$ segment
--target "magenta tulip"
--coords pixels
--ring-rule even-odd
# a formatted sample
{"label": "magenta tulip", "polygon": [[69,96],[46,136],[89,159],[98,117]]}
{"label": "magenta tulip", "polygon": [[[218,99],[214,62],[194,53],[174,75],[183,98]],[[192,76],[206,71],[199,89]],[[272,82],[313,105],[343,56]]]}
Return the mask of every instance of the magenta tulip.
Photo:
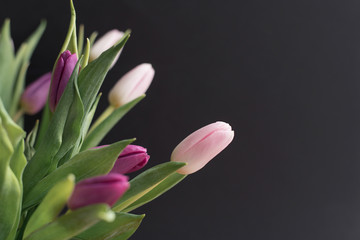
{"label": "magenta tulip", "polygon": [[33,82],[27,87],[26,88],[21,97],[20,103],[23,111],[28,114],[33,115],[37,113],[45,106],[47,99],[49,91],[49,89],[51,81],[51,72],[50,72],[43,75],[39,78]]}
{"label": "magenta tulip", "polygon": [[103,203],[109,205],[110,207],[117,202],[118,199],[127,191],[130,186],[128,181],[128,177],[120,174],[112,173],[113,174],[104,175],[86,179],[81,181],[76,184],[73,192],[68,202],[68,207],[73,210],[79,208],[90,205]]}
{"label": "magenta tulip", "polygon": [[78,60],[77,56],[74,52],[72,55],[70,51],[67,50],[61,54],[56,65],[53,76],[52,83],[50,88],[49,105],[51,111],[54,112],[57,105],[65,89],[71,75]]}
{"label": "magenta tulip", "polygon": [[[126,174],[129,173],[136,171],[144,167],[147,163],[150,157],[147,153],[147,149],[143,147],[136,145],[127,145],[126,147],[121,153],[118,157],[110,173]],[[98,146],[93,148],[93,149],[100,148],[108,146],[109,145],[101,145],[103,146]]]}
{"label": "magenta tulip", "polygon": [[119,156],[112,169],[110,172],[111,173],[125,174],[130,173],[136,171],[140,169],[146,165],[150,157],[147,153],[147,149],[140,146],[134,145],[128,145],[122,152]]}
{"label": "magenta tulip", "polygon": [[183,174],[190,174],[195,172],[199,170],[203,167],[213,158],[224,149],[228,146],[233,139],[234,135],[230,125],[224,122],[215,122],[204,127],[194,132],[184,139],[174,150],[171,156],[171,161],[182,162],[188,163],[187,165],[178,170],[178,173]]}

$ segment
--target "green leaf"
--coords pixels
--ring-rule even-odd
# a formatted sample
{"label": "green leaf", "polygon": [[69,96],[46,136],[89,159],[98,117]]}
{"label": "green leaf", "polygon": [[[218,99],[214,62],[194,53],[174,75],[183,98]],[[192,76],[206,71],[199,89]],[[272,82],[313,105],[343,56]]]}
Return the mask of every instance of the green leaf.
{"label": "green leaf", "polygon": [[14,67],[13,65],[15,60],[13,43],[10,34],[10,20],[6,19],[2,27],[0,34],[0,96],[6,109],[10,108],[12,90],[14,83]]}
{"label": "green leaf", "polygon": [[12,156],[11,157],[10,163],[10,167],[17,179],[21,187],[22,187],[22,174],[27,162],[26,158],[24,154],[24,148],[25,148],[23,139],[17,145],[14,150],[14,152]]}
{"label": "green leaf", "polygon": [[16,146],[19,142],[21,140],[25,137],[25,133],[22,128],[17,125],[11,118],[7,112],[4,105],[3,104],[0,99],[0,117],[2,120],[2,122],[7,133],[9,137],[10,143],[11,141],[12,146]]}
{"label": "green leaf", "polygon": [[136,201],[142,197],[147,193],[153,189],[162,181],[177,170],[186,165],[185,163],[179,162],[168,162],[161,164],[151,168],[140,174],[136,177],[130,181],[130,187],[128,191],[117,201],[113,207],[113,211],[119,212],[126,208]]}
{"label": "green leaf", "polygon": [[112,63],[119,51],[122,49],[129,37],[129,32],[125,32],[124,36],[116,45],[104,52],[95,60],[88,64],[86,68],[81,71],[79,75],[79,89],[80,95],[83,101],[85,113],[86,111],[87,113],[93,104],[106,75],[109,70]]}
{"label": "green leaf", "polygon": [[[90,42],[90,46],[93,46],[94,43],[96,38],[97,38],[98,32],[93,32],[90,36],[89,38]],[[91,60],[93,60],[92,58]]]}
{"label": "green leaf", "polygon": [[38,133],[39,120],[36,120],[35,126],[34,127],[28,135],[25,142],[25,153],[24,151],[27,160],[30,160],[33,156],[35,152],[35,148],[34,147],[36,141],[37,131]]}
{"label": "green leaf", "polygon": [[116,217],[114,221],[110,223],[100,222],[95,225],[82,233],[76,236],[75,239],[84,240],[102,240],[106,239],[119,240],[126,240],[136,231],[145,215],[138,215],[123,213],[116,213]]}
{"label": "green leaf", "polygon": [[91,129],[86,137],[84,142],[82,146],[82,150],[84,150],[98,145],[101,141],[106,135],[116,124],[125,114],[129,111],[139,102],[146,96],[144,95],[141,96],[122,106],[116,109],[108,116],[98,124],[95,123],[94,127]]}
{"label": "green leaf", "polygon": [[46,27],[46,21],[42,20],[40,24],[33,34],[22,44],[19,50],[16,55],[14,66],[15,75],[13,76],[16,78],[15,81],[12,98],[10,109],[10,115],[15,115],[19,102],[22,93],[24,88],[27,69],[30,63],[30,59]]}
{"label": "green leaf", "polygon": [[153,200],[161,195],[166,192],[177,184],[184,179],[187,175],[185,175],[179,174],[175,172],[162,181],[155,187],[147,193],[142,197],[140,198],[125,209],[122,211],[127,212],[129,212]]}
{"label": "green leaf", "polygon": [[25,132],[14,122],[6,111],[4,106],[0,99],[0,117],[2,124],[10,142],[11,146],[14,151],[11,156],[9,164],[19,183],[22,187],[22,178],[21,180],[22,173],[26,164],[26,160],[24,154],[24,144],[23,140],[25,136]]}
{"label": "green leaf", "polygon": [[82,65],[83,69],[88,65],[90,54],[90,42],[88,38],[86,40],[86,45],[84,51],[84,56],[83,60],[84,58]]}
{"label": "green leaf", "polygon": [[4,206],[0,208],[0,239],[12,240],[15,235],[19,223],[22,198],[22,172],[26,164],[26,160],[24,154],[24,139],[25,133],[19,126],[15,124],[6,111],[0,99],[0,176],[0,206]]}
{"label": "green leaf", "polygon": [[19,218],[20,207],[21,201],[21,189],[19,183],[14,174],[10,168],[9,164],[14,150],[5,128],[2,122],[2,119],[0,118],[0,171],[0,207],[0,227],[0,239],[6,239],[11,232],[12,232],[14,227],[17,228],[17,222]]}
{"label": "green leaf", "polygon": [[110,222],[114,220],[115,215],[106,204],[99,204],[95,205],[92,205],[78,209],[62,216],[57,219],[34,232],[24,239],[27,240],[62,240],[69,239],[74,236],[82,232],[95,224],[101,220]]}
{"label": "green leaf", "polygon": [[38,130],[36,141],[34,147],[36,151],[40,145],[45,136],[50,123],[51,117],[51,112],[49,106],[49,102],[47,101],[43,110],[43,111],[40,124],[39,127],[39,132]]}
{"label": "green leaf", "polygon": [[[83,52],[84,35],[84,25],[82,24],[81,23],[79,27],[78,40],[77,46],[78,48],[78,52],[79,56],[81,56]],[[83,67],[83,64],[82,65]]]}
{"label": "green leaf", "polygon": [[[65,50],[69,49],[69,45],[73,43],[70,42],[72,41],[72,37],[74,30],[76,27],[76,14],[74,6],[72,0],[70,0],[70,9],[71,15],[70,22],[67,34],[65,38],[64,42],[60,51],[57,59],[59,59],[59,57]],[[55,68],[56,64],[56,62],[54,66]],[[73,51],[72,53],[74,53]]]}
{"label": "green leaf", "polygon": [[79,66],[79,60],[70,78],[63,94],[57,106],[54,114],[50,122],[46,134],[42,140],[33,157],[29,162],[25,169],[23,177],[24,181],[24,198],[34,185],[49,173],[55,169],[60,158],[64,156],[73,146],[79,136],[82,114],[83,113],[81,104],[81,100],[78,93],[76,82]]}
{"label": "green leaf", "polygon": [[24,237],[26,237],[34,231],[48,223],[49,223],[55,220],[65,206],[73,191],[75,183],[75,176],[71,174],[66,177],[66,178],[59,182],[53,187],[51,189],[40,204],[32,215],[27,225],[25,230]]}
{"label": "green leaf", "polygon": [[70,160],[64,164],[48,175],[43,179],[35,186],[32,189],[27,196],[24,197],[23,209],[26,209],[35,205],[39,203],[44,196],[54,184],[68,175],[68,174],[73,173],[76,177],[76,181],[95,176],[107,174],[112,168],[118,156],[126,146],[134,140],[124,140],[113,144],[106,147],[95,149],[91,149],[80,153],[76,155]]}

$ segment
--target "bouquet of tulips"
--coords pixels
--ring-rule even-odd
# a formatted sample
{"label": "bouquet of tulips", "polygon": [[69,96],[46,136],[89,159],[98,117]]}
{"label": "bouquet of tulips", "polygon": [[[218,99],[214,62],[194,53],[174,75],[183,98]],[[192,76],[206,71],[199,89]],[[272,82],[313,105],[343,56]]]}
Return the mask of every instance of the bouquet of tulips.
{"label": "bouquet of tulips", "polygon": [[[132,144],[133,139],[119,141],[109,145],[98,146],[103,138],[124,115],[145,97],[145,93],[154,76],[154,70],[150,64],[142,64],[134,68],[120,79],[109,93],[109,107],[93,122],[93,118],[101,95],[99,91],[107,73],[113,66],[130,35],[129,31],[124,33],[117,30],[109,32],[96,41],[96,33],[85,39],[83,26],[76,30],[74,3],[70,2],[71,16],[68,33],[57,57],[52,71],[40,77],[25,88],[25,79],[31,56],[45,28],[45,22],[41,23],[34,33],[25,41],[15,53],[11,37],[9,20],[5,20],[0,33],[0,240],[15,240],[114,239],[128,239],[138,228],[144,216],[129,213],[133,210],[153,200],[174,186],[188,175],[200,169],[232,141],[234,134],[229,125],[223,122],[215,122],[196,131],[183,140],[174,150],[169,161],[146,170],[130,180],[125,174],[136,171],[145,166],[149,159],[146,148]],[[23,129],[24,114],[34,115],[43,109],[42,117],[27,134]]]}

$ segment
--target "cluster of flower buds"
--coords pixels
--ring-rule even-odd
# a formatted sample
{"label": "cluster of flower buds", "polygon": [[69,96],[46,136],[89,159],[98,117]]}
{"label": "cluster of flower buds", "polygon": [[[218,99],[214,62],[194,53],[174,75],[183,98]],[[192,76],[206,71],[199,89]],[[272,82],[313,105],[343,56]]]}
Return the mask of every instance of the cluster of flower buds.
{"label": "cluster of flower buds", "polygon": [[[118,157],[111,171],[106,175],[98,176],[81,181],[76,185],[72,195],[68,202],[69,209],[76,209],[85,206],[98,203],[106,203],[111,206],[127,191],[130,186],[128,181],[128,177],[123,175],[139,170],[146,165],[150,157],[147,153],[146,149],[140,146],[132,145],[128,145]],[[204,127],[194,132],[184,139],[174,150],[171,156],[171,161],[188,163],[187,165],[178,170],[178,173],[186,175],[193,173],[199,170],[226,147],[232,141],[234,134],[229,124],[222,122],[215,122]],[[23,111],[29,114],[34,114],[42,109],[48,98],[50,110],[54,112],[78,60],[77,55],[67,50],[61,54],[58,60],[52,78],[50,73],[45,74],[33,83],[28,86],[21,98],[21,104]],[[108,95],[110,104],[113,108],[117,108],[129,102],[145,93],[149,87],[154,77],[155,72],[151,64],[145,63],[139,65],[124,75],[114,86]],[[94,60],[104,51],[111,47],[120,40],[124,33],[117,30],[112,30],[106,34],[95,43],[91,51],[90,60]],[[100,145],[98,148],[105,147]],[[51,77],[52,82],[50,87]]]}

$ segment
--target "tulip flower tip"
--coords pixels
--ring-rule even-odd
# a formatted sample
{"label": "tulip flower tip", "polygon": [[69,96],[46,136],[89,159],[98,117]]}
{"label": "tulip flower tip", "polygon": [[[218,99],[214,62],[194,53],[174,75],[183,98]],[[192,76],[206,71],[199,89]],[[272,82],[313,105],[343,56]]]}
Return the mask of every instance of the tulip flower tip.
{"label": "tulip flower tip", "polygon": [[109,211],[101,213],[100,217],[104,220],[108,222],[113,222],[115,220],[116,216],[114,212],[110,210]]}
{"label": "tulip flower tip", "polygon": [[75,175],[73,174],[69,174],[67,177],[68,180],[71,181],[75,181]]}

